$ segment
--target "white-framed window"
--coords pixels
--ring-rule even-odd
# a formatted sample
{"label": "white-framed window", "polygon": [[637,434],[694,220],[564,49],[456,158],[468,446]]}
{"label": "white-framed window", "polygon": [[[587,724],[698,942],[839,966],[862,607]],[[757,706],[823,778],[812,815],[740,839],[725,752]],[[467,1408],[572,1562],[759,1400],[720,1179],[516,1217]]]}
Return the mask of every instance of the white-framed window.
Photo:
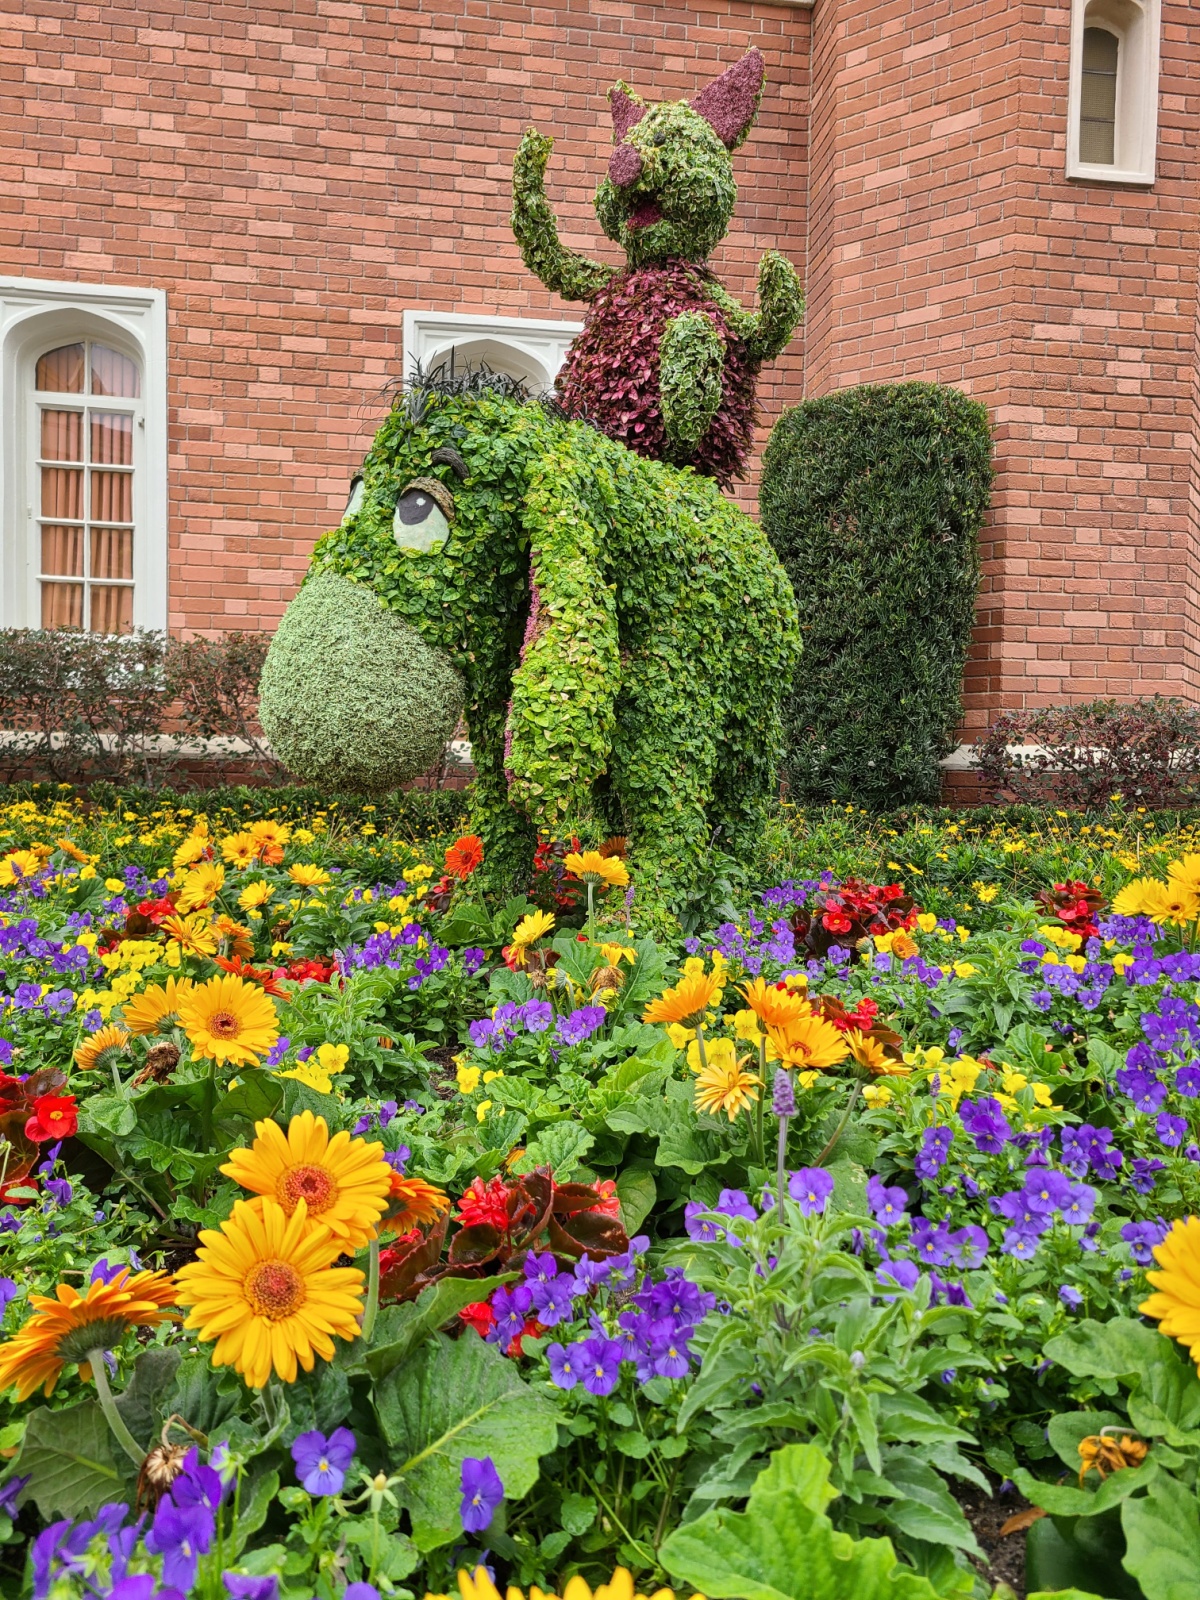
{"label": "white-framed window", "polygon": [[1128,184],[1153,184],[1155,177],[1160,45],[1161,0],[1072,0],[1066,172],[1069,178]]}
{"label": "white-framed window", "polygon": [[0,278],[0,618],[5,626],[83,629],[120,635],[136,627],[166,628],[167,612],[166,307],[161,291]]}
{"label": "white-framed window", "polygon": [[410,377],[418,365],[427,373],[441,365],[486,366],[522,381],[534,395],[552,390],[553,382],[564,361],[568,346],[583,326],[580,322],[499,317],[462,313],[440,313],[409,309],[404,315],[404,372]]}

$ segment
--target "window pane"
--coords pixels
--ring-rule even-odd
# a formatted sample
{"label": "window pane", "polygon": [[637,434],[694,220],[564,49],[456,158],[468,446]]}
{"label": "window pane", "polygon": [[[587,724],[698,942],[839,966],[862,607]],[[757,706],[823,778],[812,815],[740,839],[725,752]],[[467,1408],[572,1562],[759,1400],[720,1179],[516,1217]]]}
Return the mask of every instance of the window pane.
{"label": "window pane", "polygon": [[99,344],[93,344],[91,352],[92,373],[91,378],[91,394],[135,398],[140,395],[140,376],[136,363],[115,351]]}
{"label": "window pane", "polygon": [[41,411],[41,457],[53,461],[82,461],[83,417],[81,412],[52,410],[47,409]]}
{"label": "window pane", "polygon": [[1080,160],[1093,164],[1112,165],[1115,160],[1116,89],[1119,42],[1116,36],[1104,29],[1088,28],[1084,30],[1080,110]]}
{"label": "window pane", "polygon": [[83,393],[84,346],[82,342],[61,347],[40,357],[36,366],[35,386],[37,390],[61,393]]}
{"label": "window pane", "polygon": [[43,575],[74,576],[83,576],[84,530],[80,527],[43,525],[41,532],[41,571]]}
{"label": "window pane", "polygon": [[133,579],[132,564],[133,531],[129,529],[101,528],[91,529],[91,576],[95,578],[118,579]]}
{"label": "window pane", "polygon": [[43,583],[41,587],[41,625],[43,629],[49,629],[69,627],[76,628],[82,627],[83,603],[83,589],[82,584]]}
{"label": "window pane", "polygon": [[91,476],[91,518],[107,522],[132,522],[132,474],[127,472],[94,471]]}
{"label": "window pane", "polygon": [[131,415],[93,412],[91,416],[91,459],[94,463],[107,464],[132,465],[133,457],[133,419]]}
{"label": "window pane", "polygon": [[45,517],[81,520],[83,515],[83,471],[57,467],[42,467],[41,472],[41,514]]}
{"label": "window pane", "polygon": [[91,591],[91,610],[90,627],[93,632],[113,634],[129,633],[132,628],[132,606],[133,592],[131,587],[110,587],[92,586]]}

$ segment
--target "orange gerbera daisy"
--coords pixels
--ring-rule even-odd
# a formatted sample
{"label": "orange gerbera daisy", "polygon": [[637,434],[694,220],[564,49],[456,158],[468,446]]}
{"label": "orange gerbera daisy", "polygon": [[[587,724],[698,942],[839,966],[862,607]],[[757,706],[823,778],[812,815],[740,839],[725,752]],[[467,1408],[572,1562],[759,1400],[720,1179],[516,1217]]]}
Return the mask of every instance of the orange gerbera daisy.
{"label": "orange gerbera daisy", "polygon": [[269,1197],[290,1217],[303,1199],[309,1217],[329,1229],[340,1249],[353,1253],[369,1242],[387,1205],[395,1174],[384,1159],[382,1147],[341,1131],[330,1138],[326,1121],[307,1110],[292,1118],[286,1133],[273,1121],[257,1122],[253,1146],[234,1150],[220,1171],[260,1197]]}
{"label": "orange gerbera daisy", "polygon": [[678,1024],[691,1028],[701,1025],[706,1014],[722,991],[722,980],[715,974],[706,974],[702,972],[684,976],[679,983],[649,1003],[643,1015],[643,1021],[650,1023]]}
{"label": "orange gerbera daisy", "polygon": [[380,1234],[409,1232],[415,1226],[436,1221],[451,1206],[450,1198],[441,1190],[419,1178],[403,1176],[392,1171],[388,1210],[377,1227]]}
{"label": "orange gerbera daisy", "polygon": [[467,878],[482,864],[484,854],[482,841],[479,836],[468,834],[461,837],[446,849],[444,857],[444,870],[450,876],[460,880]]}
{"label": "orange gerbera daisy", "polygon": [[912,1070],[901,1061],[889,1055],[884,1046],[879,1040],[857,1029],[846,1030],[843,1036],[851,1057],[858,1065],[864,1068],[873,1076],[887,1075],[910,1076]]}
{"label": "orange gerbera daisy", "polygon": [[66,1363],[77,1363],[82,1377],[91,1378],[90,1355],[114,1348],[128,1329],[138,1326],[153,1328],[174,1317],[164,1309],[177,1301],[171,1276],[160,1272],[132,1272],[124,1266],[107,1282],[96,1278],[82,1295],[71,1285],[59,1284],[54,1297],[30,1295],[34,1313],[10,1340],[0,1346],[0,1392],[15,1385],[19,1401],[25,1401],[39,1386],[46,1397],[51,1394]]}
{"label": "orange gerbera daisy", "polygon": [[124,1054],[130,1035],[125,1029],[110,1023],[89,1036],[74,1052],[75,1065],[83,1070],[106,1069]]}
{"label": "orange gerbera daisy", "polygon": [[811,1007],[804,994],[793,991],[780,984],[768,984],[759,976],[753,980],[741,986],[739,992],[764,1027],[784,1025],[811,1012]]}

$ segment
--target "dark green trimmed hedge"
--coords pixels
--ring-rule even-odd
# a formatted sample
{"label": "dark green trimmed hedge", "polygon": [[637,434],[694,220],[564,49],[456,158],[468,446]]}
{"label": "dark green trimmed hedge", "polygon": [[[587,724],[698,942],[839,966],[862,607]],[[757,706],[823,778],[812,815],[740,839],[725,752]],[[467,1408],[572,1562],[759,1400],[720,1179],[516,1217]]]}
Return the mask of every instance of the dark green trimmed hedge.
{"label": "dark green trimmed hedge", "polygon": [[939,760],[952,749],[961,709],[961,678],[970,638],[979,579],[978,532],[988,506],[992,479],[990,426],[986,409],[954,389],[916,382],[854,388],[804,403],[780,417],[765,452],[760,504],[765,530],[794,582],[805,648],[791,698],[785,702],[786,774],[793,797],[808,801],[851,800],[877,808],[937,800],[940,788]]}

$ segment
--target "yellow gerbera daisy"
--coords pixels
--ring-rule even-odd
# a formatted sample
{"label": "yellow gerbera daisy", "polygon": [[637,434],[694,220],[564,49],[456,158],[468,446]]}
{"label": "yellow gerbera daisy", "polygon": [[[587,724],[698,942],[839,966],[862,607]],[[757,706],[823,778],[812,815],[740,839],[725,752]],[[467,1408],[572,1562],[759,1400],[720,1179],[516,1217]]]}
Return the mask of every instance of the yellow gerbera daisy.
{"label": "yellow gerbera daisy", "polygon": [[765,1027],[783,1025],[811,1012],[811,1006],[803,994],[765,982],[760,976],[740,987],[739,991],[750,1009]]}
{"label": "yellow gerbera daisy", "polygon": [[1185,1345],[1200,1371],[1200,1218],[1190,1216],[1175,1220],[1167,1235],[1152,1251],[1161,1271],[1147,1271],[1147,1278],[1156,1290],[1138,1307],[1143,1315],[1159,1320],[1161,1333]]}
{"label": "yellow gerbera daisy", "polygon": [[768,1027],[767,1058],[793,1068],[818,1070],[844,1060],[850,1052],[845,1036],[829,1022],[817,1015],[801,1016],[783,1027]]}
{"label": "yellow gerbera daisy", "polygon": [[199,824],[193,830],[180,844],[173,855],[173,865],[176,869],[192,865],[204,857],[210,846],[206,824]]}
{"label": "yellow gerbera daisy", "polygon": [[746,1056],[740,1060],[724,1061],[710,1065],[699,1073],[696,1086],[695,1103],[697,1109],[715,1114],[724,1111],[732,1123],[740,1111],[757,1100],[760,1083],[758,1077],[744,1070],[744,1063],[750,1058]]}
{"label": "yellow gerbera daisy", "polygon": [[122,1013],[124,1024],[131,1034],[144,1035],[165,1031],[179,1022],[179,1005],[195,986],[192,979],[168,977],[164,985],[151,985],[139,994],[128,998],[123,1004]]}
{"label": "yellow gerbera daisy", "polygon": [[261,1389],[273,1371],[286,1383],[295,1381],[298,1365],[311,1372],[317,1355],[330,1360],[334,1354],[333,1335],[352,1341],[358,1334],[362,1303],[363,1274],[358,1269],[331,1267],[341,1248],[327,1227],[310,1220],[302,1198],[289,1218],[273,1200],[264,1199],[257,1205],[239,1200],[220,1230],[201,1230],[197,1259],[175,1274],[179,1303],[191,1308],[184,1325],[205,1341],[215,1340],[213,1366],[233,1366],[250,1386]]}
{"label": "yellow gerbera daisy", "polygon": [[238,898],[238,906],[245,911],[256,909],[264,905],[273,897],[275,890],[272,884],[259,880],[248,885],[243,889]]}
{"label": "yellow gerbera daisy", "polygon": [[[636,1593],[630,1571],[617,1566],[609,1583],[600,1586],[593,1592],[581,1576],[575,1575],[570,1578],[563,1590],[562,1600],[648,1600],[645,1596]],[[457,1576],[460,1600],[502,1600],[485,1567],[479,1565],[472,1574],[460,1569]],[[531,1587],[528,1600],[558,1600],[557,1596]],[[662,1587],[651,1595],[649,1600],[675,1600],[674,1591]],[[523,1592],[509,1585],[504,1600],[525,1600]],[[424,1600],[449,1600],[446,1596],[427,1593]],[[706,1600],[703,1595],[693,1594],[689,1600]]]}
{"label": "yellow gerbera daisy", "polygon": [[1168,881],[1172,886],[1200,898],[1200,854],[1190,853],[1170,863],[1167,869]]}
{"label": "yellow gerbera daisy", "polygon": [[226,836],[221,842],[221,852],[225,861],[238,870],[245,870],[257,860],[259,851],[259,844],[249,832],[242,831]]}
{"label": "yellow gerbera daisy", "polygon": [[180,1022],[190,1038],[196,1058],[255,1066],[260,1057],[267,1054],[278,1038],[277,1016],[273,1002],[262,989],[233,974],[225,974],[193,988],[179,1003]]}
{"label": "yellow gerbera daisy", "polygon": [[698,972],[684,976],[676,986],[669,988],[646,1007],[642,1020],[646,1022],[677,1023],[692,1029],[702,1023],[705,1015],[722,993],[723,985],[718,975]]}
{"label": "yellow gerbera daisy", "polygon": [[554,914],[543,911],[537,911],[522,918],[514,930],[507,952],[515,965],[523,967],[526,963],[529,948],[553,929],[555,922]]}
{"label": "yellow gerbera daisy", "polygon": [[285,847],[291,836],[290,828],[273,820],[265,819],[250,824],[247,830],[251,837],[257,841],[260,847],[279,848]]}
{"label": "yellow gerbera daisy", "polygon": [[0,1393],[15,1385],[18,1400],[24,1401],[39,1387],[49,1397],[66,1363],[77,1363],[82,1377],[91,1378],[90,1354],[113,1349],[127,1330],[136,1326],[155,1327],[173,1317],[163,1309],[177,1302],[170,1275],[159,1272],[132,1273],[124,1266],[107,1282],[97,1279],[89,1285],[85,1294],[66,1284],[59,1284],[54,1297],[30,1295],[34,1313],[10,1340],[0,1346]]}
{"label": "yellow gerbera daisy", "polygon": [[196,910],[211,904],[224,884],[225,868],[219,863],[204,862],[190,870],[185,876],[176,900],[177,908],[181,913]]}
{"label": "yellow gerbera daisy", "polygon": [[376,1223],[387,1208],[394,1174],[383,1155],[382,1147],[341,1131],[330,1138],[326,1121],[307,1109],[291,1119],[286,1135],[274,1121],[257,1122],[252,1147],[234,1149],[220,1171],[259,1197],[269,1197],[289,1218],[303,1201],[309,1217],[328,1228],[341,1250],[352,1252],[364,1247],[374,1235]]}
{"label": "yellow gerbera daisy", "polygon": [[304,887],[317,887],[327,885],[332,882],[331,875],[322,868],[313,863],[295,863],[289,869],[289,876],[294,883]]}
{"label": "yellow gerbera daisy", "polygon": [[581,853],[570,853],[565,856],[563,864],[565,869],[583,882],[595,885],[605,884],[611,887],[626,887],[630,880],[628,871],[621,859],[615,856],[601,856],[598,851],[591,850]]}
{"label": "yellow gerbera daisy", "polygon": [[170,916],[165,918],[162,925],[170,944],[181,954],[205,956],[215,954],[217,941],[207,919],[197,915],[185,916]]}
{"label": "yellow gerbera daisy", "polygon": [[1155,923],[1183,926],[1195,920],[1200,911],[1200,899],[1195,892],[1177,879],[1172,879],[1166,885],[1151,879],[1143,897],[1144,910]]}
{"label": "yellow gerbera daisy", "polygon": [[887,1054],[883,1045],[877,1040],[857,1029],[849,1029],[843,1037],[852,1059],[874,1076],[890,1075],[909,1076],[912,1069]]}
{"label": "yellow gerbera daisy", "polygon": [[0,859],[0,886],[7,887],[36,875],[41,865],[40,857],[32,850],[14,850]]}
{"label": "yellow gerbera daisy", "polygon": [[74,1062],[79,1069],[88,1070],[99,1068],[107,1070],[120,1055],[124,1054],[130,1035],[125,1029],[114,1024],[108,1024],[89,1036],[74,1052]]}
{"label": "yellow gerbera daisy", "polygon": [[443,1191],[417,1177],[407,1177],[392,1171],[387,1214],[379,1224],[378,1230],[380,1234],[408,1232],[415,1226],[433,1222],[450,1208],[450,1199]]}

